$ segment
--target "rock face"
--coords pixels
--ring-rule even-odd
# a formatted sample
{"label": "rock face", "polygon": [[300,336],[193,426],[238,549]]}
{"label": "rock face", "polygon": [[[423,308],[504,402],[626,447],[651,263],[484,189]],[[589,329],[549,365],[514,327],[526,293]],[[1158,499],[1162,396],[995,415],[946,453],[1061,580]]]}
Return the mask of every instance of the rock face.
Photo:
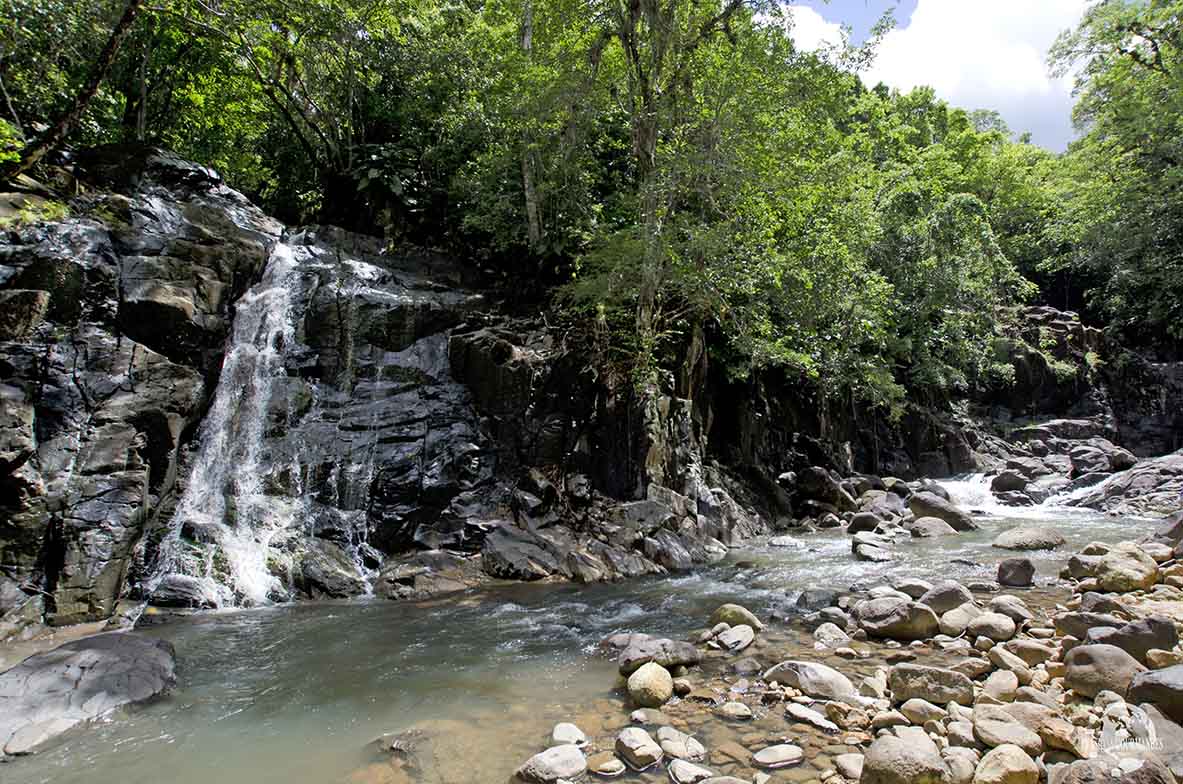
{"label": "rock face", "polygon": [[221,182],[215,173],[163,153],[152,153],[124,163],[124,174],[135,173],[136,184],[94,197],[90,209],[108,219],[71,218],[0,239],[0,287],[10,305],[27,302],[19,329],[7,326],[0,346],[0,516],[9,523],[0,534],[0,601],[18,594],[4,586],[32,585],[49,594],[48,619],[63,624],[109,617],[125,582],[146,519],[168,509],[179,489],[176,476],[185,435],[201,415],[204,374],[216,367],[216,356],[227,334],[230,305],[260,272],[282,228]]}
{"label": "rock face", "polygon": [[374,592],[397,597],[431,584],[455,591],[456,580],[407,576],[401,588],[374,584],[386,561],[407,551],[444,549],[483,556],[485,573],[498,578],[608,580],[683,568],[719,557],[729,541],[765,532],[765,522],[731,496],[745,491],[720,469],[706,467],[693,408],[687,400],[608,393],[584,372],[585,358],[565,349],[541,320],[506,316],[460,265],[422,251],[390,255],[380,241],[317,226],[290,234],[222,182],[214,171],[148,148],[109,148],[83,156],[78,174],[92,189],[64,221],[4,233],[0,247],[0,421],[0,614],[43,592],[48,621],[62,624],[110,617],[120,596],[195,608]]}
{"label": "rock face", "polygon": [[1072,505],[1116,512],[1142,515],[1153,514],[1166,514],[1177,511],[1179,494],[1183,489],[1183,452],[1175,452],[1168,455],[1142,461],[1128,470],[1110,476],[1072,501]]}
{"label": "rock face", "polygon": [[121,706],[144,701],[163,693],[174,684],[175,656],[169,643],[129,633],[108,633],[68,643],[50,651],[35,655],[0,675],[0,750],[9,755],[26,754],[80,723],[96,719]]}

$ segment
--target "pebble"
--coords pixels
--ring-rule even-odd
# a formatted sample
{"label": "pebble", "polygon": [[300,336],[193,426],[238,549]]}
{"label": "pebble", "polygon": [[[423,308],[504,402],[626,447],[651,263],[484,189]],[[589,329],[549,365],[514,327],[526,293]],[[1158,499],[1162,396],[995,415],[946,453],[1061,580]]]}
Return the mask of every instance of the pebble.
{"label": "pebble", "polygon": [[800,747],[790,744],[778,744],[758,751],[752,757],[757,766],[769,769],[776,769],[798,764],[804,760],[804,752]]}

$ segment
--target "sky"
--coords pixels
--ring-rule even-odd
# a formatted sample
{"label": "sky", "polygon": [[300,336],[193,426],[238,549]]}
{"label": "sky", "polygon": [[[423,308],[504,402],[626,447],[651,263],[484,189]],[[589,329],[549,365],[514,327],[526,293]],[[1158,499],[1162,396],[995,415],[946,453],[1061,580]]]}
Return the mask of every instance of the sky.
{"label": "sky", "polygon": [[827,41],[838,41],[840,25],[851,25],[856,43],[865,39],[871,25],[891,8],[897,24],[880,44],[874,64],[861,76],[869,86],[881,81],[904,92],[922,84],[933,87],[938,97],[966,109],[996,109],[1015,133],[1031,132],[1033,142],[1055,151],[1063,151],[1074,136],[1071,120],[1072,77],[1052,78],[1046,63],[1046,52],[1060,32],[1077,24],[1089,0],[829,0],[796,0],[791,6],[794,12],[794,38],[802,47],[815,48]]}

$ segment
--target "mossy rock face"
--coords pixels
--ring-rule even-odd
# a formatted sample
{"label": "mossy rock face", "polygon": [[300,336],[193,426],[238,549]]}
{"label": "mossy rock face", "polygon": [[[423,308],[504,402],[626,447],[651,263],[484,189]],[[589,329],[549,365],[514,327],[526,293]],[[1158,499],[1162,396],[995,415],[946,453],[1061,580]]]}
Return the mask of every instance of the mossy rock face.
{"label": "mossy rock face", "polygon": [[50,293],[42,290],[10,289],[0,292],[0,340],[11,340],[23,338],[32,333],[44,320],[50,305]]}

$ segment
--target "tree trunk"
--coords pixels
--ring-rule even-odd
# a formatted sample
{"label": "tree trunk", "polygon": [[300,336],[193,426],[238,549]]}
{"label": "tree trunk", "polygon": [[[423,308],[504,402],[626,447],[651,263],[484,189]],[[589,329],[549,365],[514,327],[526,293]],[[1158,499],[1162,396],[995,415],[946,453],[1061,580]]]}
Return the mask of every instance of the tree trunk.
{"label": "tree trunk", "polygon": [[[535,166],[531,135],[528,130],[523,133],[521,165],[527,224],[529,249],[533,252],[537,252],[541,244],[542,236],[542,227],[536,187]],[[523,0],[521,35],[521,48],[527,60],[532,60],[533,12],[533,0]]]}
{"label": "tree trunk", "polygon": [[129,0],[121,17],[117,23],[96,62],[89,77],[68,109],[43,133],[22,151],[20,160],[0,173],[0,180],[14,179],[34,166],[49,152],[56,148],[73,129],[81,118],[89,104],[110,72],[121,46],[128,34],[143,4],[143,0]]}

